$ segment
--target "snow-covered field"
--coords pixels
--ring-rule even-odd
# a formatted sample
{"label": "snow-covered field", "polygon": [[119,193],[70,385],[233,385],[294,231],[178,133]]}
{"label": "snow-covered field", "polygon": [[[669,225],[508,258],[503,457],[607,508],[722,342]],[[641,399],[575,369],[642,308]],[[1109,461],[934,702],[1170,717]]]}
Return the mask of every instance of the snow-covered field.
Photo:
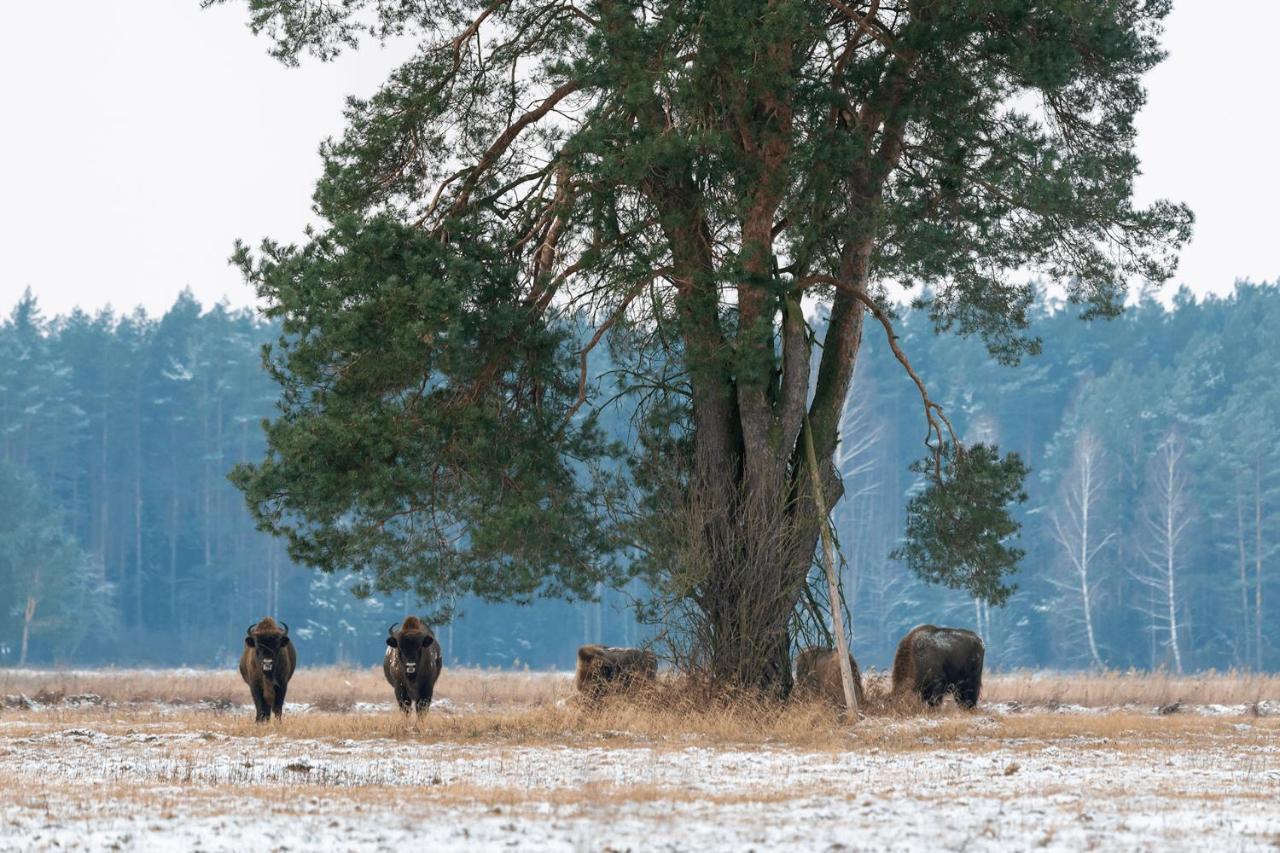
{"label": "snow-covered field", "polygon": [[282,726],[251,727],[242,710],[161,712],[118,706],[0,709],[0,850],[395,850],[692,851],[717,850],[1265,850],[1280,844],[1280,717],[1241,706],[1178,712],[1024,709],[991,703],[972,715],[958,712],[863,720],[845,745],[815,748],[784,741],[745,743],[677,732],[661,737],[600,729],[553,738],[508,733],[490,737],[478,710],[444,705],[416,726],[376,707],[344,715],[301,712]]}

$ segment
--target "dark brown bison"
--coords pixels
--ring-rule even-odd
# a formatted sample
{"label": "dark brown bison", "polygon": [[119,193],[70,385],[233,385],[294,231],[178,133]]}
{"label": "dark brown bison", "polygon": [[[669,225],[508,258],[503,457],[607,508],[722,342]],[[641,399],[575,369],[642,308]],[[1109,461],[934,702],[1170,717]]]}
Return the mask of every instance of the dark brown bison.
{"label": "dark brown bison", "polygon": [[256,721],[265,722],[274,714],[277,719],[281,718],[288,685],[296,667],[296,650],[288,635],[288,623],[278,624],[269,615],[247,629],[238,671],[250,689],[256,708]]}
{"label": "dark brown bison", "polygon": [[442,669],[442,657],[439,644],[431,630],[417,616],[407,616],[399,625],[393,624],[389,629],[383,667],[385,677],[394,690],[396,699],[402,711],[407,712],[414,706],[420,714],[430,708],[434,687]]}
{"label": "dark brown bison", "polygon": [[970,709],[976,705],[980,693],[985,649],[982,640],[973,632],[962,629],[922,625],[909,632],[900,643],[895,656],[892,676],[894,696],[916,695],[930,706],[938,706],[948,692],[953,693],[958,704]]}
{"label": "dark brown bison", "polygon": [[652,684],[656,680],[657,658],[652,652],[636,648],[610,647],[592,644],[581,646],[578,651],[576,682],[579,693],[589,701],[596,701],[608,694],[627,692],[639,686]]}
{"label": "dark brown bison", "polygon": [[[801,699],[817,698],[843,709],[845,704],[844,692],[839,660],[833,647],[813,647],[804,648],[796,657],[795,695]],[[855,699],[860,707],[864,704],[864,693],[859,668],[853,656],[849,652],[849,661],[852,673]]]}

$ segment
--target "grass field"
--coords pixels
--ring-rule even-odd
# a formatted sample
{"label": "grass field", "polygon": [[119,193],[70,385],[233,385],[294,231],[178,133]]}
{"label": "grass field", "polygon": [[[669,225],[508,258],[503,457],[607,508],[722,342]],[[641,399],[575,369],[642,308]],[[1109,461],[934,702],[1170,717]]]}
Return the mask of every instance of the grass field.
{"label": "grass field", "polygon": [[390,690],[376,670],[306,669],[295,676],[283,723],[254,724],[247,690],[234,673],[189,671],[42,672],[0,670],[0,849],[392,849],[408,844],[432,850],[1110,849],[1274,849],[1280,842],[1280,678],[1228,674],[1186,678],[1136,674],[1062,675],[1011,674],[989,677],[976,712],[894,707],[884,699],[884,679],[872,674],[864,719],[846,726],[822,705],[705,702],[688,688],[666,683],[642,701],[580,708],[565,674],[446,671],[437,688],[438,703],[424,719],[406,718],[390,707]]}

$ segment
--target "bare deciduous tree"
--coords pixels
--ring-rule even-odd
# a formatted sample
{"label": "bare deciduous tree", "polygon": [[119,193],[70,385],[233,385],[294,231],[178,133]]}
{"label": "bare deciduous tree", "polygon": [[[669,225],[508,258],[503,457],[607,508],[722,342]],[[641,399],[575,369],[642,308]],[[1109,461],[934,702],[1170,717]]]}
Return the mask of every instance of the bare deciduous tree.
{"label": "bare deciduous tree", "polygon": [[1180,623],[1179,576],[1183,573],[1188,529],[1192,521],[1190,492],[1185,465],[1185,443],[1172,431],[1165,436],[1147,467],[1147,497],[1140,516],[1141,525],[1139,551],[1146,565],[1131,572],[1134,578],[1153,593],[1149,605],[1140,607],[1150,619],[1153,632],[1163,632],[1177,673],[1184,671],[1179,640]]}
{"label": "bare deciduous tree", "polygon": [[1081,431],[1075,443],[1071,465],[1064,478],[1058,499],[1050,514],[1050,531],[1055,542],[1061,547],[1066,577],[1051,577],[1050,582],[1062,592],[1063,614],[1080,621],[1092,667],[1105,667],[1097,642],[1095,626],[1095,610],[1098,582],[1095,569],[1098,556],[1115,538],[1115,531],[1104,532],[1100,528],[1099,510],[1105,497],[1104,449],[1094,434],[1087,429]]}

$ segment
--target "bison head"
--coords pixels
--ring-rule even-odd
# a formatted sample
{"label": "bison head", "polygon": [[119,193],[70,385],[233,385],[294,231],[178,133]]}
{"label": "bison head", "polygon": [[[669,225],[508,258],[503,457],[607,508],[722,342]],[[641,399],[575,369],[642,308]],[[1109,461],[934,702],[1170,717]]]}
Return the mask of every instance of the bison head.
{"label": "bison head", "polygon": [[283,631],[279,633],[271,632],[264,632],[254,633],[255,626],[251,625],[246,633],[245,640],[246,647],[253,649],[255,662],[262,672],[269,674],[273,672],[276,660],[280,654],[281,650],[290,643],[287,623],[282,623]]}
{"label": "bison head", "polygon": [[386,642],[388,646],[397,650],[406,676],[410,679],[415,679],[419,670],[425,663],[423,658],[424,654],[429,652],[431,646],[434,642],[434,638],[429,632],[413,631],[396,631],[397,625],[393,624],[389,629],[388,636]]}

